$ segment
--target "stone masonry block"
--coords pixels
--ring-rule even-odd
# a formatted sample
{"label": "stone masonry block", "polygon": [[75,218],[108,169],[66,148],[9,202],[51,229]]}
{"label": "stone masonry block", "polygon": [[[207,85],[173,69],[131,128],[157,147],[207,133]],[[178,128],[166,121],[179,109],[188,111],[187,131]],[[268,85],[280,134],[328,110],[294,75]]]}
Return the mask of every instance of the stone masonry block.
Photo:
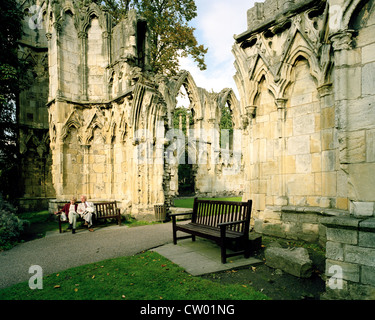
{"label": "stone masonry block", "polygon": [[369,162],[375,162],[375,130],[368,130],[366,133],[366,161]]}
{"label": "stone masonry block", "polygon": [[361,269],[361,282],[364,284],[375,286],[375,267],[366,266],[362,266]]}
{"label": "stone masonry block", "polygon": [[372,95],[374,94],[375,80],[375,62],[373,62],[365,65],[362,69],[362,95]]}
{"label": "stone masonry block", "polygon": [[[332,276],[334,275],[330,273],[331,268],[334,267],[339,267],[340,269],[340,274],[342,271],[342,279],[355,282],[359,282],[360,280],[359,273],[359,265],[351,263],[347,263],[339,261],[327,259],[326,262],[326,275],[328,276]],[[337,273],[338,268],[334,268],[334,269]],[[338,273],[335,275],[339,277]]]}
{"label": "stone masonry block", "polygon": [[327,240],[330,241],[338,242],[347,244],[351,244],[355,245],[358,244],[358,231],[354,230],[340,229],[328,228],[327,231]]}
{"label": "stone masonry block", "polygon": [[305,115],[297,117],[293,120],[293,131],[296,136],[314,133],[315,131],[315,118],[314,114],[307,114],[309,115]]}
{"label": "stone masonry block", "polygon": [[329,241],[326,244],[326,258],[329,259],[337,261],[343,261],[344,259],[344,251],[343,246],[341,243]]}
{"label": "stone masonry block", "polygon": [[298,136],[292,137],[287,140],[287,147],[288,155],[307,154],[311,153],[310,152],[310,136],[308,135],[304,135],[302,136]]}
{"label": "stone masonry block", "polygon": [[375,248],[375,233],[373,232],[359,232],[359,246],[364,247],[371,248]]}
{"label": "stone masonry block", "polygon": [[345,262],[353,263],[358,264],[364,265],[372,267],[375,267],[375,249],[366,248],[358,247],[359,246],[346,245],[344,248],[344,252]]}
{"label": "stone masonry block", "polygon": [[305,154],[307,155],[297,155],[296,158],[296,173],[309,173],[311,172],[311,168],[312,158],[310,154]]}
{"label": "stone masonry block", "polygon": [[362,48],[362,63],[365,64],[370,62],[374,62],[375,60],[375,44],[371,44],[371,45],[366,46]]}
{"label": "stone masonry block", "polygon": [[373,216],[374,212],[374,202],[351,202],[350,205],[350,212],[356,216],[360,216],[358,217],[364,216],[369,217]]}

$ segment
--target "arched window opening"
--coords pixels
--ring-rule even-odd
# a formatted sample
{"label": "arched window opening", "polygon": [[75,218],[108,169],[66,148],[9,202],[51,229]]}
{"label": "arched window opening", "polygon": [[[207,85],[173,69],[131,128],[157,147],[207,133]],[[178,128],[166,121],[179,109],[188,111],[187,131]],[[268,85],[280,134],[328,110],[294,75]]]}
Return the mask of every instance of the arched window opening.
{"label": "arched window opening", "polygon": [[196,177],[195,166],[192,164],[195,163],[194,159],[189,159],[189,130],[193,128],[194,124],[194,113],[191,107],[192,103],[191,102],[188,94],[184,86],[181,86],[179,93],[177,97],[177,105],[174,111],[173,120],[173,128],[179,130],[183,132],[185,136],[185,152],[181,156],[179,160],[178,171],[178,192],[179,196],[190,196],[195,194],[195,175]]}
{"label": "arched window opening", "polygon": [[233,117],[229,101],[227,101],[221,111],[221,117],[219,126],[220,130],[220,136],[221,148],[225,150],[229,150],[231,153],[233,150],[233,134],[234,130],[233,121]]}

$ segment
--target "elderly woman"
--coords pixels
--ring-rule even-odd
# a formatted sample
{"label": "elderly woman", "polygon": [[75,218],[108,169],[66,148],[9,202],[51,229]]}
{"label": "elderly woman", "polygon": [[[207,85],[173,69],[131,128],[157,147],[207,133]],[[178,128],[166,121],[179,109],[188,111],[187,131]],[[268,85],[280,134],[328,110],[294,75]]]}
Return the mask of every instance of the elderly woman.
{"label": "elderly woman", "polygon": [[68,229],[70,230],[71,229],[72,230],[72,234],[76,234],[75,233],[77,218],[78,213],[77,212],[78,204],[76,204],[76,200],[77,201],[75,197],[70,198],[70,203],[66,204],[60,211],[54,213],[57,215],[61,213],[61,219],[62,221],[66,221],[68,216],[69,221],[69,225]]}

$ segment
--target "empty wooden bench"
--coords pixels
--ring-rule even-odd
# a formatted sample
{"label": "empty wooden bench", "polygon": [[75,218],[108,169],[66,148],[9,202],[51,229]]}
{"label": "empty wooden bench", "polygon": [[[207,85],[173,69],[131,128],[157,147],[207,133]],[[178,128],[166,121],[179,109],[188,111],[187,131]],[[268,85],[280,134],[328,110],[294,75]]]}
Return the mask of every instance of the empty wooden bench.
{"label": "empty wooden bench", "polygon": [[[172,214],[173,236],[175,246],[178,239],[192,238],[194,242],[196,236],[216,241],[221,248],[221,260],[224,265],[229,257],[244,254],[245,258],[250,257],[249,237],[250,221],[252,206],[252,200],[245,202],[233,202],[209,200],[199,200],[195,198],[194,203],[192,216],[190,224],[177,224],[176,217],[186,215],[186,213],[176,214]],[[238,247],[243,250],[228,254],[227,251],[228,245],[235,240]],[[190,236],[177,237],[178,231],[192,235]]]}
{"label": "empty wooden bench", "polygon": [[[93,221],[103,220],[110,219],[117,219],[117,222],[120,227],[121,223],[121,211],[118,207],[117,209],[117,204],[114,200],[114,202],[108,202],[94,203],[95,209],[95,211],[93,215]],[[59,215],[58,218],[59,226],[59,230],[61,234],[62,232],[62,223],[68,223],[68,221],[62,221],[61,219],[61,215]],[[64,207],[60,207],[59,210],[60,210]],[[80,218],[76,219],[79,220],[83,220]]]}

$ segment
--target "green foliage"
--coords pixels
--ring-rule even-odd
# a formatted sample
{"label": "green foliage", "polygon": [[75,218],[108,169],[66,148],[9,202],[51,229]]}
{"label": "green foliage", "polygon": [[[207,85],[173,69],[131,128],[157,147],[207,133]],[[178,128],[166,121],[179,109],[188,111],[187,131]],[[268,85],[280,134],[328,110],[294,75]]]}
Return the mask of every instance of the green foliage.
{"label": "green foliage", "polygon": [[226,106],[221,110],[222,113],[219,126],[220,128],[220,130],[229,130],[231,134],[232,132],[233,134],[233,123],[232,114],[230,109],[228,105],[224,105]]}
{"label": "green foliage", "polygon": [[22,34],[21,19],[22,21],[23,14],[16,0],[0,1],[0,8],[2,15],[2,28],[0,28],[0,45],[2,49],[0,52],[0,107],[10,99],[14,99],[18,88],[18,80],[20,73],[20,63],[17,54],[17,42],[20,38]]}
{"label": "green foliage", "polygon": [[186,136],[186,125],[187,115],[189,115],[189,124],[190,128],[192,128],[194,124],[193,112],[192,111],[182,107],[181,107],[174,109],[173,124],[173,128],[178,129],[179,129],[179,124],[180,114],[182,117],[182,130]]}
{"label": "green foliage", "polygon": [[123,16],[124,18],[130,8],[135,8],[147,21],[150,32],[151,58],[152,69],[155,73],[159,73],[167,75],[176,75],[179,70],[179,58],[190,55],[198,65],[201,70],[206,70],[206,65],[204,59],[207,50],[203,45],[199,45],[194,34],[195,29],[189,26],[189,22],[197,16],[197,8],[194,0],[105,0],[105,5],[118,22]]}
{"label": "green foliage", "polygon": [[10,248],[14,242],[18,241],[22,231],[23,231],[25,226],[27,225],[27,221],[21,219],[16,216],[16,209],[12,205],[7,202],[3,200],[2,196],[0,194],[0,248]]}
{"label": "green foliage", "polygon": [[27,65],[20,61],[17,56],[18,42],[22,34],[22,27],[21,22],[23,14],[16,0],[8,0],[6,1],[0,1],[0,11],[2,15],[0,33],[0,135],[0,191],[8,198],[16,197],[17,191],[18,171],[16,158],[17,156],[17,148],[16,144],[17,138],[16,109],[15,100],[22,84],[24,85],[21,80],[21,75],[25,73]]}

